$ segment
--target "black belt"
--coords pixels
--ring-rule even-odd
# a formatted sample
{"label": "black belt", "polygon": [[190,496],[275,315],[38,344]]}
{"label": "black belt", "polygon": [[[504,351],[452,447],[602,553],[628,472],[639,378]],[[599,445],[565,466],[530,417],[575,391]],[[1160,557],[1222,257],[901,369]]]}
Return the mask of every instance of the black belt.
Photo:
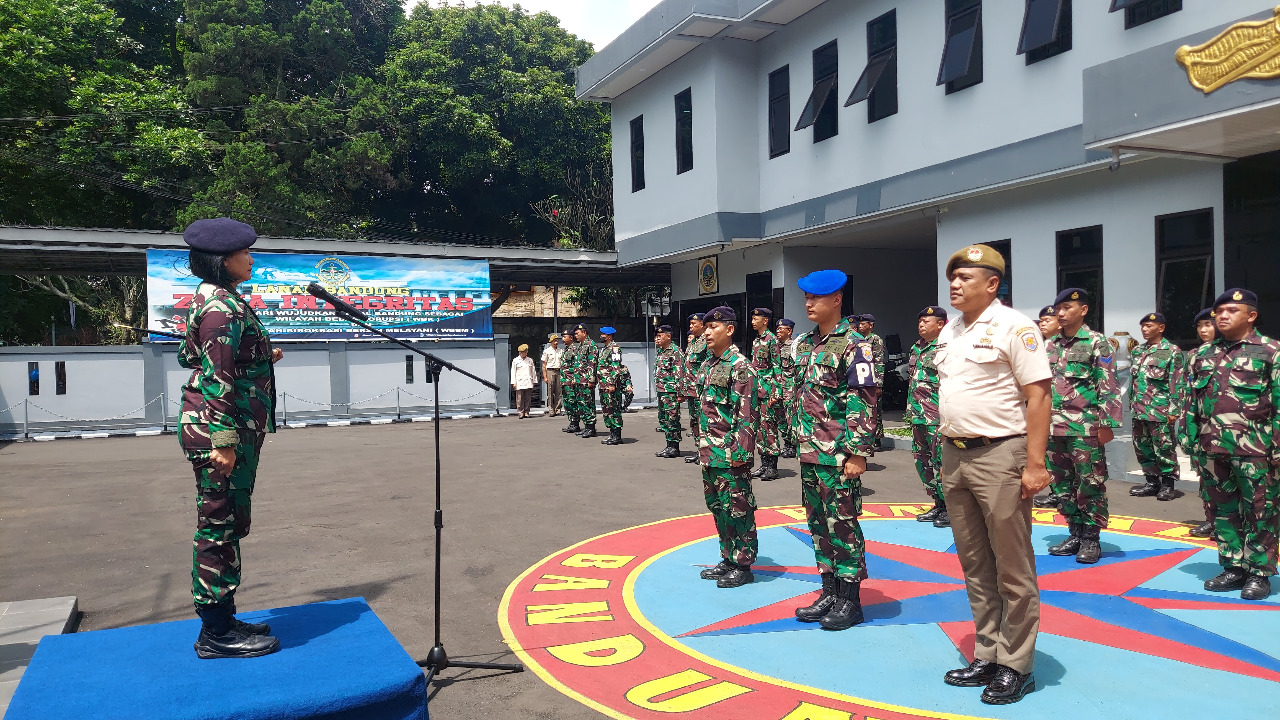
{"label": "black belt", "polygon": [[980,437],[964,437],[960,438],[944,437],[945,441],[960,449],[966,450],[989,446],[1010,439],[1018,437],[1025,437],[1025,435],[1011,435],[995,438],[979,436]]}

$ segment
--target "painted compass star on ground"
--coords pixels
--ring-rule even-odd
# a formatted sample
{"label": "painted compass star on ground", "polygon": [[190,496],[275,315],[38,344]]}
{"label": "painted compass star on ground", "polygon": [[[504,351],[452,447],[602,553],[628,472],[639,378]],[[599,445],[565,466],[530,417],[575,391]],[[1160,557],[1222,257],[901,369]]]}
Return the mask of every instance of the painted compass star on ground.
{"label": "painted compass star on ground", "polygon": [[[1196,555],[1202,548],[1108,551],[1096,565],[1079,565],[1073,556],[1036,555],[1042,604],[1040,632],[1124,650],[1133,650],[1165,659],[1280,683],[1280,658],[1159,612],[1165,610],[1280,611],[1280,605],[1242,600],[1230,595],[1215,597],[1197,593],[1143,588],[1143,584]],[[861,595],[867,626],[937,624],[963,654],[972,659],[974,627],[955,546],[944,552],[868,540],[866,552],[873,577],[862,584]],[[813,590],[680,634],[680,638],[787,632],[824,632],[815,624],[801,623],[793,617],[795,608],[808,605],[819,593]],[[755,566],[753,573],[820,584],[816,567]],[[792,538],[813,547],[807,531],[788,526]]]}

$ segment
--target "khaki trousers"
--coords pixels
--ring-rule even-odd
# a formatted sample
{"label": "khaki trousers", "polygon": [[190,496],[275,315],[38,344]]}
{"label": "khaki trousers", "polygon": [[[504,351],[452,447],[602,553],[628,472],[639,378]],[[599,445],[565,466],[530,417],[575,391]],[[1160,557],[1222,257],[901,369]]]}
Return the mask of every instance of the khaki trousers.
{"label": "khaki trousers", "polygon": [[548,368],[545,371],[548,394],[546,405],[549,411],[553,415],[557,415],[563,412],[562,389],[559,368]]}
{"label": "khaki trousers", "polygon": [[1021,476],[1026,464],[1026,437],[1017,437],[985,447],[963,450],[943,440],[942,483],[957,550],[964,574],[976,632],[975,659],[998,663],[1021,673],[1032,672],[1040,615],[1040,603],[1031,533],[1031,500],[1021,498]]}

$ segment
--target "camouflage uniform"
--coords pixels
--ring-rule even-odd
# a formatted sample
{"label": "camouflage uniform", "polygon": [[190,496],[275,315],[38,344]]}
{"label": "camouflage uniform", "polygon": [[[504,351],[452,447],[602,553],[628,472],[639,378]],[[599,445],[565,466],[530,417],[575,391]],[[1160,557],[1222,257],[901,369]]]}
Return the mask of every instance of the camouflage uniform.
{"label": "camouflage uniform", "polygon": [[592,338],[587,338],[578,344],[578,351],[575,377],[577,385],[578,405],[579,418],[584,426],[594,426],[596,419],[595,385],[597,381],[597,375],[599,356],[597,343]]}
{"label": "camouflage uniform", "polygon": [[659,407],[659,422],[668,443],[679,443],[682,438],[680,416],[681,397],[686,382],[684,354],[673,342],[665,348],[658,348],[655,365],[655,382]]}
{"label": "camouflage uniform", "polygon": [[942,447],[940,434],[939,387],[940,381],[935,360],[937,349],[937,339],[927,342],[920,340],[913,345],[909,359],[910,377],[908,393],[908,403],[904,419],[912,428],[912,450],[917,471],[928,495],[937,503],[942,503],[941,462]]}
{"label": "camouflage uniform", "polygon": [[[621,383],[622,356],[620,346],[610,340],[607,344],[599,345],[597,351],[597,375],[599,386],[601,409],[605,426],[611,430],[620,430],[623,425],[622,420],[623,398],[626,386]],[[614,386],[614,390],[610,391],[605,388],[610,385]],[[593,409],[591,422],[594,422],[594,407]]]}
{"label": "camouflage uniform", "polygon": [[1062,499],[1059,509],[1070,524],[1106,528],[1109,520],[1106,491],[1107,467],[1104,448],[1098,437],[1098,427],[1120,428],[1122,407],[1114,372],[1112,348],[1105,337],[1083,325],[1072,338],[1061,334],[1047,342],[1046,349],[1053,372],[1051,429],[1046,460],[1052,478],[1051,491]]}
{"label": "camouflage uniform", "polygon": [[878,334],[871,332],[865,339],[871,345],[876,383],[876,392],[873,407],[875,415],[875,432],[876,446],[878,449],[884,437],[884,428],[882,414],[881,397],[883,390],[883,383],[886,364],[886,348],[883,340]]}
{"label": "camouflage uniform", "polygon": [[792,424],[793,415],[792,408],[795,395],[796,369],[794,343],[779,343],[779,381],[781,386],[780,421],[779,431],[785,445],[795,446],[795,436]]}
{"label": "camouflage uniform", "polygon": [[758,545],[754,513],[756,506],[749,475],[755,449],[758,418],[758,399],[755,373],[747,359],[732,347],[719,356],[710,358],[702,368],[703,383],[700,399],[699,461],[702,467],[705,501],[714,519],[720,541],[721,557],[741,567],[750,567],[757,557]]}
{"label": "camouflage uniform", "polygon": [[1214,535],[1217,539],[1220,564],[1225,568],[1238,568],[1257,576],[1268,577],[1276,573],[1278,529],[1280,522],[1280,485],[1275,470],[1280,458],[1280,412],[1280,343],[1254,331],[1236,343],[1222,337],[1201,347],[1189,365],[1190,395],[1187,433],[1205,455],[1207,494],[1215,511]]}
{"label": "camouflage uniform", "polygon": [[760,332],[752,345],[752,366],[757,376],[757,390],[760,401],[759,451],[762,455],[777,456],[781,454],[779,428],[782,416],[781,400],[782,394],[779,379],[780,367],[779,346],[775,335],[767,329]]}
{"label": "camouflage uniform", "polygon": [[[1190,463],[1197,474],[1199,481],[1199,492],[1204,510],[1206,521],[1209,525],[1215,524],[1216,511],[1208,492],[1213,481],[1207,455],[1198,443],[1191,438],[1195,435],[1189,420],[1193,398],[1192,391],[1188,388],[1182,394],[1184,405],[1177,432],[1179,445],[1189,454]],[[1212,345],[1211,343],[1203,343],[1194,350],[1186,354],[1186,370],[1184,379],[1189,385],[1191,378],[1191,370],[1196,357]]]}
{"label": "camouflage uniform", "polygon": [[1134,359],[1130,392],[1131,402],[1133,442],[1137,458],[1148,481],[1154,478],[1178,479],[1179,471],[1173,425],[1184,408],[1185,401],[1183,397],[1186,360],[1181,350],[1167,339],[1162,338],[1159,343],[1142,345]]}
{"label": "camouflage uniform", "polygon": [[632,376],[628,366],[622,365],[619,371],[617,383],[618,388],[622,391],[622,410],[625,411],[630,405],[634,398],[634,389]]}
{"label": "camouflage uniform", "polygon": [[[213,605],[232,599],[241,579],[239,541],[250,533],[251,503],[261,447],[266,433],[275,432],[275,387],[271,345],[267,330],[240,296],[209,283],[200,284],[190,306],[185,337],[178,349],[179,365],[194,370],[184,389],[178,428],[179,441],[194,469],[197,488],[197,527],[193,544],[192,595],[197,606]],[[235,448],[235,465],[230,475],[221,474],[211,460],[213,448]]]}
{"label": "camouflage uniform", "polygon": [[864,537],[857,519],[861,511],[860,478],[845,478],[842,465],[850,456],[868,456],[874,447],[874,401],[875,383],[872,348],[852,328],[848,320],[843,318],[829,334],[821,337],[816,329],[800,337],[796,347],[797,376],[793,424],[801,467],[803,499],[819,572],[851,580],[867,578]]}
{"label": "camouflage uniform", "polygon": [[561,377],[564,409],[572,425],[581,422],[581,387],[578,380],[580,364],[580,349],[581,343],[574,341],[567,345],[561,359]]}
{"label": "camouflage uniform", "polygon": [[710,355],[705,338],[700,336],[689,343],[686,353],[686,378],[685,395],[688,399],[689,423],[690,432],[695,443],[699,440],[701,431],[699,417],[701,392],[699,385],[699,378],[702,365],[709,359]]}

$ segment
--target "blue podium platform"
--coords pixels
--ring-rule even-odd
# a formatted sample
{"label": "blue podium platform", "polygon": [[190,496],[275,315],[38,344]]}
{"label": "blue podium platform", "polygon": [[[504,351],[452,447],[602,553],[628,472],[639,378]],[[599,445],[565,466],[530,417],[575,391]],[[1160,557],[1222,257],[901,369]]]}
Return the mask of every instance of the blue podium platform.
{"label": "blue podium platform", "polygon": [[362,598],[342,600],[241,614],[243,620],[270,623],[283,648],[265,657],[240,660],[198,660],[192,647],[199,631],[199,620],[192,620],[42,638],[10,704],[4,720],[157,719],[172,720],[234,718],[238,720],[322,718],[326,720],[427,720],[425,675]]}

